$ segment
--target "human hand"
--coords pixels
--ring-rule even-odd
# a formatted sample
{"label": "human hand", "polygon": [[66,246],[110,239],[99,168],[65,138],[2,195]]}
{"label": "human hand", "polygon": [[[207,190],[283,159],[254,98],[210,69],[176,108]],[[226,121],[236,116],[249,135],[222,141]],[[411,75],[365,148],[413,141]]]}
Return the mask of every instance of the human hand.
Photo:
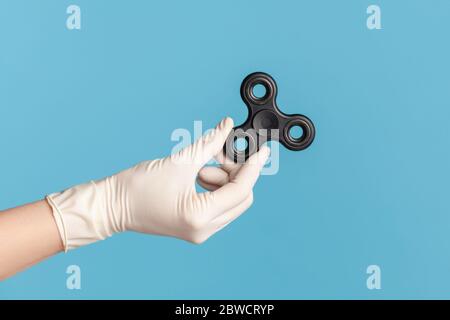
{"label": "human hand", "polygon": [[[166,158],[142,162],[131,168],[110,177],[73,187],[62,192],[49,195],[47,200],[51,206],[66,250],[107,238],[115,233],[129,230],[145,233],[177,237],[195,243],[201,243],[242,214],[252,204],[253,198],[252,190],[269,155],[269,148],[265,146],[252,156],[242,165],[234,163],[223,155],[223,147],[227,138],[233,127],[233,121],[226,117],[215,129],[181,151]],[[220,167],[204,166],[214,157],[220,162]],[[208,191],[196,192],[195,180]]]}

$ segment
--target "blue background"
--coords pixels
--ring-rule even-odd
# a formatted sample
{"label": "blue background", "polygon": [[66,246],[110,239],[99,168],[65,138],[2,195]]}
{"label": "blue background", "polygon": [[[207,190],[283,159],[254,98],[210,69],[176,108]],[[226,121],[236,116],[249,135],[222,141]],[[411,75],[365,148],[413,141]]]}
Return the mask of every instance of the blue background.
{"label": "blue background", "polygon": [[[175,128],[193,129],[193,120],[202,120],[206,130],[227,114],[241,124],[247,113],[238,93],[241,80],[252,71],[264,71],[274,75],[279,87],[278,103],[286,113],[303,113],[315,121],[317,138],[309,150],[296,153],[281,148],[280,172],[273,176],[262,176],[255,190],[255,204],[246,214],[200,247],[173,239],[128,233],[52,258],[0,284],[0,298],[450,298],[450,41],[450,2],[446,0],[361,1],[212,1],[208,0],[182,1],[36,1],[0,0],[0,208],[7,208],[42,198],[45,194],[119,171],[142,160],[167,155],[175,144],[169,137]],[[366,8],[375,2],[382,9],[382,31],[366,29]],[[66,290],[66,268],[75,263],[82,269],[82,290]],[[66,29],[66,7],[74,2],[81,7],[82,30]],[[373,263],[382,269],[382,290],[368,290],[366,268]]]}

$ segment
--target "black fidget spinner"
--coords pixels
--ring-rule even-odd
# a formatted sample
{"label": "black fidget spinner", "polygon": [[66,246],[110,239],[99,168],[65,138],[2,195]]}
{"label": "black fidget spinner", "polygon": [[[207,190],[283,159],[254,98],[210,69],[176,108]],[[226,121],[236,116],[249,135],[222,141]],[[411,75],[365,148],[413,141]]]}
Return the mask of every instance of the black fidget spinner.
{"label": "black fidget spinner", "polygon": [[[277,90],[277,85],[273,78],[268,74],[261,72],[249,74],[242,82],[240,91],[242,99],[247,106],[249,112],[247,120],[243,124],[236,126],[227,139],[224,150],[228,158],[234,160],[234,162],[243,162],[254,153],[266,142],[271,140],[278,141],[287,148],[294,151],[299,151],[305,149],[313,142],[315,135],[315,128],[311,120],[306,116],[299,114],[288,115],[279,110],[276,102]],[[258,85],[263,85],[265,92],[261,97],[255,96],[254,89]],[[294,137],[291,131],[293,127],[300,127],[302,131],[300,136]],[[245,139],[245,146],[239,150],[236,142],[240,139]]]}

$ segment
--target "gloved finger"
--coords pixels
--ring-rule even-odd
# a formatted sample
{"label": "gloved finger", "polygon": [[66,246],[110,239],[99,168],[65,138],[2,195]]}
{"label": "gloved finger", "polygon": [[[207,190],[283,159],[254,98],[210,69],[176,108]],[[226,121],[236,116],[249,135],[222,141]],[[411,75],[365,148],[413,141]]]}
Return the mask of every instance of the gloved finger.
{"label": "gloved finger", "polygon": [[206,166],[201,169],[197,177],[197,183],[205,189],[209,191],[214,191],[221,187],[229,181],[229,175],[222,169],[218,167]]}
{"label": "gloved finger", "polygon": [[223,147],[227,138],[231,131],[233,127],[233,121],[230,117],[226,117],[212,130],[207,133],[200,138],[195,142],[187,147],[181,150],[177,156],[177,158],[180,158],[184,161],[188,161],[192,162],[195,166],[199,168],[203,166],[219,152]]}
{"label": "gloved finger", "polygon": [[212,184],[207,183],[197,178],[197,182],[201,187],[210,192],[217,190],[220,186]]}
{"label": "gloved finger", "polygon": [[252,205],[253,201],[253,192],[251,192],[244,201],[239,204],[230,210],[226,212],[214,219],[211,223],[215,229],[215,232],[218,232],[240,216],[241,215]]}
{"label": "gloved finger", "polygon": [[215,210],[211,210],[214,218],[238,205],[239,204],[244,201],[251,192],[259,176],[260,172],[268,158],[270,150],[267,146],[263,146],[259,151],[251,156],[242,166],[237,173],[235,177],[231,179],[229,183],[226,184],[212,193],[212,197],[210,197],[214,203],[210,205],[215,206]]}
{"label": "gloved finger", "polygon": [[229,177],[228,173],[221,168],[219,167],[209,166],[205,166],[199,171],[198,175],[198,179],[208,184],[213,184],[218,186],[222,186],[227,183],[229,182]]}

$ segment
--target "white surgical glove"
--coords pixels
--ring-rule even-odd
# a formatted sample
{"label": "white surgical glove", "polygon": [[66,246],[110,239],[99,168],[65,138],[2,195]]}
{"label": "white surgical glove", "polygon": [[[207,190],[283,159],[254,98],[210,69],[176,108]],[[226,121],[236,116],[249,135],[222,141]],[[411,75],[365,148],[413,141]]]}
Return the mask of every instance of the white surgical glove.
{"label": "white surgical glove", "polygon": [[[239,216],[253,203],[253,187],[269,155],[269,148],[263,147],[242,165],[235,164],[224,156],[222,150],[226,139],[233,127],[233,120],[225,117],[216,128],[179,152],[163,159],[142,162],[131,168],[109,177],[70,188],[62,192],[52,194],[46,197],[52,209],[66,251],[109,237],[115,233],[129,230],[145,233],[177,237],[195,243],[201,243]],[[205,166],[208,161],[214,157],[221,163],[221,167]],[[196,192],[195,180],[208,191],[204,192]]]}

